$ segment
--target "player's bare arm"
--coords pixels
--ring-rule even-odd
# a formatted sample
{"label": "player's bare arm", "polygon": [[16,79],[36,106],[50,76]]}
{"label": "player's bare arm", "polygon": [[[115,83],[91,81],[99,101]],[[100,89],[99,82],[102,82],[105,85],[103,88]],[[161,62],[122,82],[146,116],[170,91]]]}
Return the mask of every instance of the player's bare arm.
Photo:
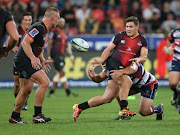
{"label": "player's bare arm", "polygon": [[25,53],[29,58],[31,61],[32,67],[35,69],[40,69],[40,66],[42,66],[40,62],[40,59],[34,56],[33,52],[32,51],[31,45],[30,44],[35,40],[33,39],[27,34],[26,35],[24,39],[21,44],[22,44],[22,47]]}
{"label": "player's bare arm", "polygon": [[66,50],[68,54],[71,59],[73,66],[75,65],[75,61],[74,56],[70,47],[69,46],[68,42],[66,42],[66,47],[65,45],[66,49]]}
{"label": "player's bare arm", "polygon": [[8,51],[9,51],[17,44],[19,40],[19,36],[18,32],[16,28],[15,22],[14,21],[10,21],[6,24],[6,28],[8,33],[10,37],[10,38],[8,42]]}
{"label": "player's bare arm", "polygon": [[88,70],[88,74],[91,79],[92,80],[97,83],[99,83],[105,80],[106,78],[107,80],[107,76],[105,72],[104,71],[104,70],[100,73],[96,75],[93,70],[89,68]]}
{"label": "player's bare arm", "polygon": [[141,49],[141,53],[139,57],[131,59],[128,61],[132,61],[136,62],[137,65],[139,65],[139,63],[144,63],[147,59],[148,53],[148,49],[146,47],[142,47]]}
{"label": "player's bare arm", "polygon": [[167,40],[167,46],[169,55],[172,56],[174,53],[174,48],[173,48],[171,43],[170,42],[168,38]]}
{"label": "player's bare arm", "polygon": [[51,67],[49,65],[50,62],[51,64],[52,60],[46,60],[43,55],[44,49],[39,57],[40,61],[41,61],[43,70],[47,73],[50,71]]}
{"label": "player's bare arm", "polygon": [[113,42],[110,42],[108,46],[103,52],[100,59],[99,60],[97,59],[93,59],[93,61],[89,63],[90,68],[94,69],[104,63],[109,56],[111,52],[116,46]]}
{"label": "player's bare arm", "polygon": [[132,64],[124,69],[116,70],[111,70],[110,73],[111,71],[110,75],[113,76],[114,76],[119,79],[122,75],[129,75],[135,73],[138,69],[138,67],[136,63],[134,62],[132,62]]}

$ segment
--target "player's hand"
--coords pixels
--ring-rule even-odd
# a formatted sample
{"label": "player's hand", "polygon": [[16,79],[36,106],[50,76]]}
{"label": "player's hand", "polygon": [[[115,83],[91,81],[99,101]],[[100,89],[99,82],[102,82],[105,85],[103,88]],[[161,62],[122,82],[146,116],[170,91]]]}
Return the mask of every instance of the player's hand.
{"label": "player's hand", "polygon": [[95,59],[94,58],[92,62],[89,62],[89,68],[93,70],[94,69],[102,64],[101,60]]}
{"label": "player's hand", "polygon": [[10,52],[7,47],[3,47],[1,50],[0,54],[0,58],[6,58],[9,54]]}
{"label": "player's hand", "polygon": [[18,50],[19,48],[20,47],[16,46],[12,49],[13,51],[14,52],[16,53]]}
{"label": "player's hand", "polygon": [[138,67],[139,65],[140,59],[138,58],[133,58],[128,61],[131,61],[133,62],[134,61]]}
{"label": "player's hand", "polygon": [[94,71],[92,69],[88,68],[88,74],[91,79],[95,76]]}
{"label": "player's hand", "polygon": [[174,51],[175,49],[171,47],[168,47],[168,52],[171,57],[174,53]]}
{"label": "player's hand", "polygon": [[120,79],[123,74],[123,70],[111,70],[110,73],[111,76],[114,76],[114,78]]}
{"label": "player's hand", "polygon": [[49,64],[54,62],[54,61],[50,59],[51,60],[44,60],[42,63],[43,70],[47,73],[50,72],[51,66],[50,68]]}
{"label": "player's hand", "polygon": [[41,68],[42,66],[40,62],[40,59],[34,56],[34,57],[29,58],[31,59],[31,61],[32,67],[37,70]]}

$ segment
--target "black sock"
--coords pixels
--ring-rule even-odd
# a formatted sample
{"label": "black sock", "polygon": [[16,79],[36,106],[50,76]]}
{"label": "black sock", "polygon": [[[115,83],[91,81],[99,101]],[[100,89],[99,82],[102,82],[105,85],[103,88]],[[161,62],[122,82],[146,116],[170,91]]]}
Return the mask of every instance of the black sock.
{"label": "black sock", "polygon": [[18,94],[14,93],[15,98],[16,98]]}
{"label": "black sock", "polygon": [[88,101],[87,101],[83,103],[78,105],[78,108],[84,110],[91,107],[88,105]]}
{"label": "black sock", "polygon": [[121,110],[122,110],[128,106],[128,101],[126,100],[121,100],[120,103]]}
{"label": "black sock", "polygon": [[65,90],[67,95],[68,97],[71,93],[70,89],[67,89]]}
{"label": "black sock", "polygon": [[50,94],[53,94],[54,92],[55,91],[51,89],[50,92]]}
{"label": "black sock", "polygon": [[21,118],[20,117],[20,113],[14,112],[13,110],[12,115],[11,117],[15,119]]}
{"label": "black sock", "polygon": [[34,112],[34,116],[36,116],[42,113],[41,110],[42,110],[42,106],[38,107],[39,106],[34,106],[34,110],[35,108]]}

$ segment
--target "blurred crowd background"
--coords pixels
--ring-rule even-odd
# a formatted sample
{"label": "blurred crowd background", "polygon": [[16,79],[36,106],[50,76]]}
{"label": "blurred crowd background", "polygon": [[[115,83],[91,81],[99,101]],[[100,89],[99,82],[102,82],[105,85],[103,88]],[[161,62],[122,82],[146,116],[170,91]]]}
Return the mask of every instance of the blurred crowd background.
{"label": "blurred crowd background", "polygon": [[13,14],[15,22],[19,25],[21,21],[21,15],[24,11],[28,11],[32,12],[33,16],[33,23],[41,20],[47,7],[53,6],[58,8],[60,12],[61,17],[64,17],[66,21],[66,33],[71,36],[82,34],[112,34],[124,30],[124,19],[130,16],[137,16],[140,21],[140,31],[143,33],[155,33],[170,32],[171,30],[180,26],[180,0],[3,0],[1,7],[9,11]]}

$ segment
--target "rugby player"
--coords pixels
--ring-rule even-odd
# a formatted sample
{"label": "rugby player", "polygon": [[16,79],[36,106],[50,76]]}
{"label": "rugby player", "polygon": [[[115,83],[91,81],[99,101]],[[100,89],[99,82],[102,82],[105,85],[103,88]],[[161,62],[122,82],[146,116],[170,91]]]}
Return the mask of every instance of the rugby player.
{"label": "rugby player", "polygon": [[[24,34],[28,29],[31,26],[32,22],[32,13],[30,12],[24,12],[22,15],[21,24],[22,25],[18,27],[17,30],[19,34],[19,41],[17,45],[12,49],[15,53],[17,52],[22,38]],[[20,90],[19,75],[19,74],[16,67],[14,65],[13,67],[13,71],[14,77],[13,75],[14,81],[14,93],[15,99],[18,94]],[[27,110],[27,99],[22,109],[23,110]],[[10,37],[8,37],[8,38],[5,44],[6,44],[7,47],[8,45],[8,44]]]}
{"label": "rugby player", "polygon": [[[138,31],[139,25],[139,21],[137,17],[131,16],[132,17],[128,17],[125,21],[126,27],[126,31],[118,33],[119,34],[115,35],[111,41],[108,46],[103,52],[101,56],[100,60],[94,59],[94,61],[90,62],[90,65],[92,69],[93,69],[102,64],[106,62],[106,71],[109,72],[112,70],[116,70],[125,68],[131,64],[131,61],[135,61],[137,64],[145,62],[147,58],[148,51],[147,46],[147,42],[144,36],[139,33]],[[98,96],[93,98],[79,106],[75,108],[74,106],[74,117],[75,123],[77,118],[76,113],[77,108],[81,109],[86,109],[86,108],[98,106],[107,102],[109,102],[116,97],[118,93],[119,93],[121,110],[123,112],[128,112],[129,114],[133,114],[136,112],[132,112],[127,109],[127,105],[128,105],[127,99],[130,87],[131,87],[132,83],[129,77],[130,76],[124,75],[122,76],[122,80],[126,82],[126,84],[122,83],[121,89],[123,89],[119,92],[118,90],[118,86],[117,86],[115,81],[116,79],[109,75],[108,78],[107,86],[105,92],[103,96]],[[109,54],[112,52],[112,55]]]}
{"label": "rugby player", "polygon": [[[5,9],[0,8],[0,25],[1,23],[0,28],[0,58],[5,57],[9,54],[10,50],[18,43],[19,39],[18,31],[17,31],[15,22],[14,21],[12,18],[11,12],[10,14],[9,12],[4,10]],[[8,44],[8,46],[3,47],[4,42],[6,35],[6,33],[7,31],[10,37]]]}
{"label": "rugby player", "polygon": [[[180,78],[180,28],[178,28],[173,30],[172,30],[170,34],[168,39],[167,40],[167,44],[169,55],[172,56],[173,54],[173,60],[170,68],[169,75],[169,85],[170,89],[174,92],[173,97],[171,99],[171,104],[176,106],[176,108],[180,114],[180,89],[178,87],[179,82]],[[175,46],[173,49],[172,44],[176,45]]]}
{"label": "rugby player", "polygon": [[49,60],[53,60],[54,61],[54,65],[56,72],[56,73],[53,79],[53,84],[49,93],[48,97],[54,95],[55,90],[59,82],[61,82],[63,87],[64,87],[65,91],[67,96],[74,95],[72,96],[77,96],[77,94],[71,92],[67,83],[67,79],[65,76],[64,68],[65,64],[65,58],[64,54],[65,50],[66,50],[71,59],[73,65],[74,67],[75,62],[73,54],[68,44],[67,36],[66,35],[64,31],[65,24],[65,20],[64,18],[60,18],[59,22],[56,28],[51,30],[49,36],[48,44],[47,48],[47,52],[48,58]]}
{"label": "rugby player", "polygon": [[35,94],[35,99],[34,114],[32,119],[34,123],[46,123],[51,121],[53,119],[45,117],[42,113],[42,106],[47,88],[48,88],[50,81],[45,72],[49,72],[50,68],[49,63],[50,61],[45,59],[43,55],[45,45],[47,44],[48,36],[49,29],[54,28],[56,27],[60,18],[59,11],[59,10],[53,7],[49,7],[45,12],[44,16],[41,22],[38,22],[34,24],[27,30],[22,39],[20,45],[19,49],[14,58],[14,64],[17,68],[19,73],[20,73],[20,89],[21,89],[16,98],[15,102],[15,106],[11,116],[8,121],[11,123],[25,124],[29,124],[28,123],[22,120],[20,116],[21,111],[23,106],[24,105],[27,98],[31,92],[33,88],[34,82],[38,84],[38,87]]}

